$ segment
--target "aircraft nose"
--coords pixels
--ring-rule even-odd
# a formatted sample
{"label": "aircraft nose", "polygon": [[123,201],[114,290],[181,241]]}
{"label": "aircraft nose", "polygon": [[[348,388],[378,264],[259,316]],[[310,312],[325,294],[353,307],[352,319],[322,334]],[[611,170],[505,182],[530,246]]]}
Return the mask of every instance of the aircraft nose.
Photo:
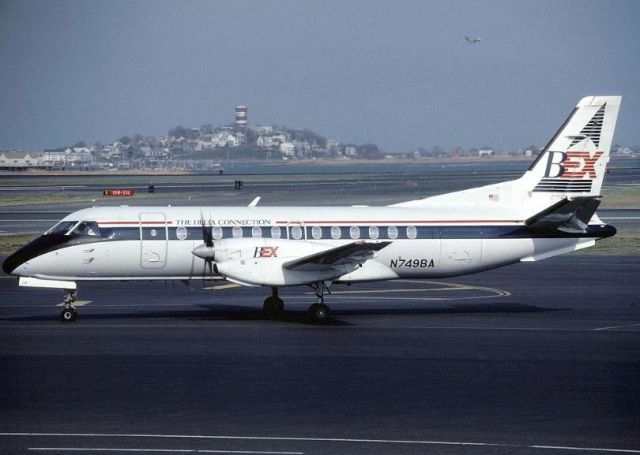
{"label": "aircraft nose", "polygon": [[16,251],[4,260],[2,268],[5,273],[9,275],[19,275],[21,265],[34,258],[49,251],[65,241],[63,236],[47,235],[39,237]]}
{"label": "aircraft nose", "polygon": [[23,263],[17,254],[20,250],[12,254],[3,261],[2,268],[7,275],[11,275],[13,271]]}
{"label": "aircraft nose", "polygon": [[2,268],[4,272],[8,275],[12,275],[13,274],[18,275],[17,270],[22,265],[30,259],[26,253],[29,253],[24,249],[27,247],[22,247],[15,252],[9,256],[3,261]]}

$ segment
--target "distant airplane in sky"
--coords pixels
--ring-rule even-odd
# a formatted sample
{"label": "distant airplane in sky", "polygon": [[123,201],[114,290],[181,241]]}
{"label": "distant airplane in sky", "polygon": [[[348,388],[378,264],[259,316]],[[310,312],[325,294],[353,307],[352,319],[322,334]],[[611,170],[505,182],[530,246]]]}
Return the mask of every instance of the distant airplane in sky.
{"label": "distant airplane in sky", "polygon": [[465,40],[460,42],[462,43],[469,44],[474,44],[479,42],[482,40],[479,38],[470,38],[469,36],[465,36],[464,39]]}

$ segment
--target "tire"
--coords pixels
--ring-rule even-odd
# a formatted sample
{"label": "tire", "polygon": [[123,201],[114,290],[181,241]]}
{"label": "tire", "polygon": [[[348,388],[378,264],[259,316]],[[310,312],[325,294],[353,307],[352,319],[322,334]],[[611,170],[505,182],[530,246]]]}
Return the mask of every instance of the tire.
{"label": "tire", "polygon": [[266,315],[270,318],[276,318],[280,316],[283,311],[284,307],[284,303],[282,299],[274,297],[269,297],[264,300],[263,309]]}
{"label": "tire", "polygon": [[73,308],[65,308],[62,312],[60,316],[60,320],[65,323],[72,322],[74,322],[77,318],[77,313],[75,309]]}
{"label": "tire", "polygon": [[324,304],[319,304],[317,303],[310,306],[308,310],[308,316],[310,320],[314,323],[319,324],[326,324],[329,320],[331,316],[330,308]]}

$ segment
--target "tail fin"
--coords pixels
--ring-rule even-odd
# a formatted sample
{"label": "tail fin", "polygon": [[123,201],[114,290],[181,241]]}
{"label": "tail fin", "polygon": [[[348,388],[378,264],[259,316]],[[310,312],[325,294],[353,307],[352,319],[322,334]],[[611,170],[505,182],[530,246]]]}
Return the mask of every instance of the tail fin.
{"label": "tail fin", "polygon": [[589,96],[581,100],[524,175],[519,179],[396,204],[394,206],[419,208],[449,205],[483,207],[498,207],[503,206],[518,207],[530,216],[539,212],[563,199],[579,197],[595,197],[600,196],[621,100],[621,96]]}
{"label": "tail fin", "polygon": [[553,137],[529,169],[531,179],[536,184],[529,190],[535,193],[558,193],[568,196],[596,196],[600,195],[606,167],[608,162],[612,140],[621,100],[620,96],[583,97],[564,124]]}

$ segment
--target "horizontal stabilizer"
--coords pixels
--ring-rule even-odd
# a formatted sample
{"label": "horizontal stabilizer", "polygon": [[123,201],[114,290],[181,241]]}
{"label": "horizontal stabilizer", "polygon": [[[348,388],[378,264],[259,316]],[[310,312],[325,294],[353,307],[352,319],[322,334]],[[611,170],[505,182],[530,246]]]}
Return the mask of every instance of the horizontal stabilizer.
{"label": "horizontal stabilizer", "polygon": [[361,263],[373,257],[374,253],[388,246],[391,242],[371,242],[357,241],[316,253],[284,263],[282,267],[292,270],[325,268],[337,266],[349,263]]}
{"label": "horizontal stabilizer", "polygon": [[589,222],[593,216],[601,201],[598,197],[577,197],[571,199],[565,198],[525,221],[529,229],[539,232],[546,232],[559,231],[572,234],[585,233]]}

